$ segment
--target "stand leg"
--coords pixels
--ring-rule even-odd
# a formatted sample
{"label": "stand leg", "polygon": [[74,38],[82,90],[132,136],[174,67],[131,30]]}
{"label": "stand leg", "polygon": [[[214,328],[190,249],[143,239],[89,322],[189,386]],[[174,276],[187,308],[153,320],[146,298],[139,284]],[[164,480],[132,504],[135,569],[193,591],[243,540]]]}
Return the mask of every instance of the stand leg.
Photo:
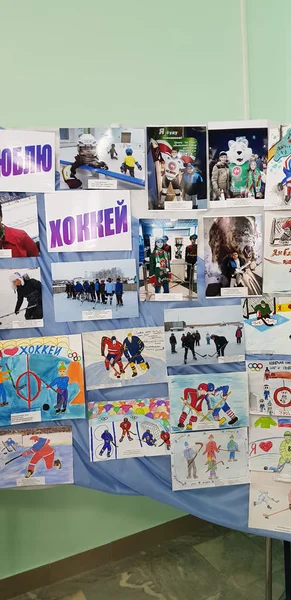
{"label": "stand leg", "polygon": [[270,538],[266,538],[266,555],[265,576],[265,600],[272,600],[272,539]]}
{"label": "stand leg", "polygon": [[287,600],[291,600],[291,545],[289,541],[284,541],[284,557],[285,579],[285,599]]}

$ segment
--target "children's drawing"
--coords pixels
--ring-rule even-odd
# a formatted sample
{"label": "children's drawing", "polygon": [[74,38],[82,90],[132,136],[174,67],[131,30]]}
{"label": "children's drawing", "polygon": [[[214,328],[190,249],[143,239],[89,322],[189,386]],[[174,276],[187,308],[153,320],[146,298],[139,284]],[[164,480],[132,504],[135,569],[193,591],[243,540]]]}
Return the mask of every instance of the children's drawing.
{"label": "children's drawing", "polygon": [[173,309],[164,311],[165,329],[165,335],[167,366],[179,366],[183,364],[189,364],[194,367],[199,364],[214,364],[226,362],[244,361],[245,348],[242,309],[240,305],[195,308]]}
{"label": "children's drawing", "polygon": [[153,398],[149,399],[129,400],[107,402],[89,402],[88,407],[89,424],[90,452],[91,461],[95,461],[146,456],[168,455],[170,451],[169,402],[168,398]]}
{"label": "children's drawing", "polygon": [[291,138],[291,129],[290,125],[271,127],[269,133],[269,140],[268,163],[266,189],[265,208],[270,209],[286,209],[290,208],[291,188],[291,152],[290,148]]}
{"label": "children's drawing", "polygon": [[7,430],[0,433],[0,487],[6,488],[33,485],[51,485],[73,483],[73,460],[72,437],[72,427],[54,426],[50,427],[39,427],[32,429],[19,429]]}
{"label": "children's drawing", "polygon": [[277,360],[257,360],[247,361],[247,365],[249,385],[250,413],[259,413],[263,415],[291,416],[291,361],[287,360]]}
{"label": "children's drawing", "polygon": [[265,218],[264,256],[264,292],[268,293],[285,292],[290,292],[291,250],[291,212],[277,213],[279,212],[265,211]]}
{"label": "children's drawing", "polygon": [[238,216],[208,217],[204,219],[204,249],[206,296],[211,297],[221,296],[228,297],[257,296],[262,294],[262,219],[261,215],[251,216]]}
{"label": "children's drawing", "polygon": [[172,485],[173,491],[188,489],[249,483],[249,475],[247,449],[247,428],[241,428],[230,431],[197,431],[193,433],[185,433],[172,436],[171,451]]}
{"label": "children's drawing", "polygon": [[271,473],[257,473],[251,472],[251,479],[249,505],[249,527],[256,529],[263,529],[271,531],[277,531],[291,533],[291,484],[287,482],[277,481]]}
{"label": "children's drawing", "polygon": [[291,417],[283,417],[259,415],[250,415],[249,446],[250,466],[250,470],[257,471],[268,471],[273,473],[278,480],[282,480],[291,481]]}
{"label": "children's drawing", "polygon": [[165,360],[164,335],[162,327],[146,328],[122,329],[107,331],[101,331],[82,334],[83,339],[86,379],[86,389],[91,389],[121,386],[138,385],[167,382],[167,376]]}
{"label": "children's drawing", "polygon": [[198,243],[198,219],[180,219],[176,220],[156,219],[141,219],[140,224],[139,246],[140,282],[140,297],[141,301],[173,300],[182,301],[197,299],[197,265]]}
{"label": "children's drawing", "polygon": [[15,269],[1,269],[0,274],[0,285],[1,289],[0,300],[0,329],[11,329],[39,327],[43,327],[42,287],[39,268],[19,268]]}
{"label": "children's drawing", "polygon": [[262,298],[257,299],[247,298],[243,301],[243,313],[245,326],[246,346],[247,353],[254,354],[261,354],[262,352],[272,354],[290,354],[291,344],[291,296],[275,296],[271,294],[264,294]]}
{"label": "children's drawing", "polygon": [[227,373],[179,375],[169,377],[169,394],[171,410],[171,432],[176,433],[184,429],[188,431],[200,429],[222,429],[236,427],[244,427],[248,425],[248,409],[247,376],[245,372],[237,372],[233,373]]}
{"label": "children's drawing", "polygon": [[219,208],[233,206],[263,206],[265,194],[267,166],[268,132],[267,121],[245,121],[247,122],[209,123],[208,133],[210,158],[209,163],[210,192],[211,208],[217,207]]}
{"label": "children's drawing", "polygon": [[85,404],[81,336],[77,335],[40,337],[38,338],[0,340],[0,426],[13,424],[64,419],[85,418]]}

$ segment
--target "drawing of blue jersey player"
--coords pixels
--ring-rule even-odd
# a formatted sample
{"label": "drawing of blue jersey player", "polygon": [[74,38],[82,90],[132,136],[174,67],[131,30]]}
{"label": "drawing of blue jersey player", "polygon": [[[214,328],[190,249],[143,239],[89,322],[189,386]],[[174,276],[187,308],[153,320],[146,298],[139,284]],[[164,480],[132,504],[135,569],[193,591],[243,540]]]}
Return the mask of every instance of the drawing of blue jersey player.
{"label": "drawing of blue jersey player", "polygon": [[229,457],[228,462],[233,462],[238,460],[235,458],[236,454],[239,450],[238,444],[235,442],[233,434],[232,436],[231,434],[230,439],[227,445],[227,449],[229,452]]}
{"label": "drawing of blue jersey player", "polygon": [[124,354],[129,363],[132,370],[132,377],[137,376],[137,370],[135,364],[138,364],[143,371],[145,371],[150,368],[149,363],[145,361],[141,354],[144,349],[144,342],[137,336],[131,334],[133,333],[128,333],[127,337],[123,341]]}
{"label": "drawing of blue jersey player", "polygon": [[111,433],[106,429],[101,435],[101,437],[104,443],[103,442],[103,446],[101,449],[99,453],[99,454],[101,457],[106,450],[107,454],[108,459],[111,455],[112,451],[112,444],[114,445],[113,441],[113,437]]}
{"label": "drawing of blue jersey player", "polygon": [[263,396],[264,394],[264,400],[267,402],[269,400],[270,394],[270,389],[268,384],[265,384],[264,387]]}
{"label": "drawing of blue jersey player", "polygon": [[227,385],[216,388],[213,383],[208,383],[208,391],[205,398],[209,411],[212,411],[212,416],[215,421],[220,421],[220,409],[230,418],[228,424],[231,425],[235,424],[238,420],[238,418],[232,410],[226,401],[227,397],[230,395],[229,386]]}
{"label": "drawing of blue jersey player", "polygon": [[156,440],[153,435],[148,428],[143,435],[142,437],[142,441],[146,443],[149,446],[155,446],[156,444]]}
{"label": "drawing of blue jersey player", "polygon": [[6,451],[11,452],[16,451],[16,443],[11,437],[4,441],[2,441],[3,445],[2,451],[8,450]]}
{"label": "drawing of blue jersey player", "polygon": [[58,368],[59,376],[54,379],[46,388],[53,388],[53,386],[57,386],[57,390],[54,390],[57,392],[57,396],[56,413],[65,412],[67,407],[68,397],[68,391],[69,377],[65,375],[67,369],[65,365],[62,361]]}

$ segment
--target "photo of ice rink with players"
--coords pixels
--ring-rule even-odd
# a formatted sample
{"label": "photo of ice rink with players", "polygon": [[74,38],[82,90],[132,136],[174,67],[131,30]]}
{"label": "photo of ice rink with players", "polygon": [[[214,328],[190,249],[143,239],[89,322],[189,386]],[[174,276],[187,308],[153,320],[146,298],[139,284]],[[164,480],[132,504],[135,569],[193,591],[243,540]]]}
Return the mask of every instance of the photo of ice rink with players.
{"label": "photo of ice rink with players", "polygon": [[61,189],[102,189],[106,188],[115,189],[143,189],[145,185],[145,136],[143,128],[135,129],[118,126],[114,127],[66,128],[60,128],[60,159]]}
{"label": "photo of ice rink with players", "polygon": [[53,294],[55,317],[56,322],[67,322],[87,320],[97,320],[101,318],[121,318],[138,317],[138,307],[136,265],[134,258],[114,261],[88,261],[65,263],[52,263]]}
{"label": "photo of ice rink with players", "polygon": [[222,362],[232,362],[244,360],[245,348],[245,342],[242,309],[240,305],[234,306],[222,306],[218,307],[174,309],[165,311],[165,335],[166,357],[167,366],[179,366],[185,364],[193,366],[200,364],[214,364]]}

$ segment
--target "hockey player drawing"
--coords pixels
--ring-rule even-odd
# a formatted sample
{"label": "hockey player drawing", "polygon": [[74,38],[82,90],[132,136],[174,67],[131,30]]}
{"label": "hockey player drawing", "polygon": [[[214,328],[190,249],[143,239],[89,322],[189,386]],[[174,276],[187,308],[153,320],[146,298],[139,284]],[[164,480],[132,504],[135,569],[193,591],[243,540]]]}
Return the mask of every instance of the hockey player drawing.
{"label": "hockey player drawing", "polygon": [[140,369],[144,372],[151,367],[148,362],[144,360],[143,356],[141,354],[145,347],[143,341],[137,336],[129,332],[127,336],[123,342],[123,348],[124,354],[131,368],[132,372],[132,377],[136,377],[138,373],[135,365],[139,365]]}
{"label": "hockey player drawing", "polygon": [[67,369],[64,363],[62,361],[58,368],[58,373],[59,373],[58,377],[54,378],[51,383],[46,388],[52,388],[57,385],[57,403],[55,408],[57,413],[62,412],[66,412],[68,400],[68,390],[69,378],[66,374]]}
{"label": "hockey player drawing", "polygon": [[8,453],[15,452],[16,450],[16,442],[10,437],[6,440],[1,442],[3,443],[3,448],[0,450],[5,453],[10,452]]}
{"label": "hockey player drawing", "polygon": [[229,462],[234,462],[238,460],[235,458],[236,454],[239,450],[238,444],[236,443],[234,439],[234,435],[232,435],[231,434],[230,439],[227,445],[227,449],[229,453],[228,463]]}
{"label": "hockey player drawing", "polygon": [[112,451],[112,444],[115,445],[113,441],[113,437],[111,433],[106,429],[101,435],[101,437],[104,443],[99,453],[100,456],[102,456],[106,450],[107,456],[107,458],[110,458]]}
{"label": "hockey player drawing", "polygon": [[156,440],[150,430],[151,429],[147,429],[142,436],[142,441],[147,445],[151,447],[154,446],[156,446]]}
{"label": "hockey player drawing", "polygon": [[186,440],[184,443],[185,448],[183,453],[187,464],[187,479],[191,479],[192,478],[196,479],[198,478],[197,473],[197,468],[195,462],[196,459],[199,451],[189,446],[189,444]]}
{"label": "hockey player drawing", "polygon": [[255,326],[260,326],[264,324],[269,327],[274,325],[278,322],[273,317],[273,313],[269,305],[266,301],[262,300],[254,307],[254,311],[255,311],[257,316],[257,320],[256,321],[252,321],[251,325],[257,327]]}
{"label": "hockey player drawing", "polygon": [[163,238],[156,238],[155,243],[155,247],[153,251],[150,255],[149,274],[148,282],[153,285],[155,289],[155,293],[160,293],[162,286],[164,293],[170,293],[169,284],[171,277],[171,272],[169,256],[168,252],[164,248],[165,242]]}
{"label": "hockey player drawing", "polygon": [[7,398],[7,396],[5,387],[4,382],[9,380],[10,378],[10,370],[7,370],[3,371],[1,362],[0,365],[0,406],[4,406],[8,405]]}
{"label": "hockey player drawing", "polygon": [[213,419],[221,424],[225,423],[225,418],[220,418],[220,412],[221,410],[227,415],[230,420],[228,422],[229,425],[234,425],[238,420],[238,418],[232,410],[229,405],[226,401],[228,397],[231,393],[229,390],[229,386],[227,385],[216,388],[213,383],[207,383],[207,392],[205,395],[205,399],[207,403],[208,409],[208,414],[212,414]]}
{"label": "hockey player drawing", "polygon": [[203,455],[206,455],[207,461],[208,462],[212,461],[216,461],[216,456],[217,454],[220,450],[221,446],[217,446],[217,445],[212,434],[210,434],[208,438],[209,440],[206,445]]}
{"label": "hockey player drawing", "polygon": [[133,151],[130,147],[125,150],[125,156],[122,164],[120,168],[121,172],[122,173],[127,174],[127,170],[128,171],[130,176],[134,178],[135,176],[135,167],[136,165],[139,170],[142,170],[142,166],[140,164],[135,158],[133,155]]}
{"label": "hockey player drawing", "polygon": [[285,186],[285,194],[284,198],[285,204],[288,204],[290,200],[291,194],[291,155],[289,155],[285,160],[285,165],[283,168],[283,172],[285,176],[283,178],[278,184],[277,186],[279,191],[283,191]]}
{"label": "hockey player drawing", "polygon": [[121,442],[123,441],[125,436],[127,436],[127,439],[130,441],[134,440],[133,439],[130,434],[131,432],[131,423],[127,417],[126,416],[120,424],[120,427],[122,431],[122,434],[120,439],[119,442]]}
{"label": "hockey player drawing", "polygon": [[201,383],[198,387],[198,389],[192,388],[185,388],[183,396],[180,400],[183,402],[184,406],[183,410],[179,418],[178,427],[183,429],[185,426],[185,422],[189,416],[189,421],[186,425],[186,429],[192,430],[192,425],[197,422],[198,416],[203,416],[202,410],[202,406],[205,399],[205,395],[208,391],[208,387],[206,383]]}
{"label": "hockey player drawing", "polygon": [[32,446],[29,450],[24,451],[21,456],[31,456],[25,477],[28,478],[34,474],[36,466],[42,459],[45,464],[46,469],[49,470],[55,467],[61,470],[62,466],[60,459],[55,459],[55,452],[54,448],[50,444],[50,440],[46,438],[34,435],[30,437],[30,440],[34,442]]}
{"label": "hockey player drawing", "polygon": [[104,162],[99,160],[97,153],[97,142],[95,138],[92,134],[81,134],[78,140],[77,149],[77,155],[75,156],[75,160],[72,164],[70,170],[70,178],[66,178],[65,173],[65,169],[63,169],[63,177],[69,188],[78,188],[82,186],[82,182],[76,177],[76,173],[77,169],[85,165],[93,167],[99,169],[108,170],[108,165]]}
{"label": "hockey player drawing", "polygon": [[281,226],[283,230],[283,233],[280,239],[281,239],[282,242],[289,244],[291,243],[291,219],[287,219]]}
{"label": "hockey player drawing", "polygon": [[267,508],[271,511],[272,507],[269,502],[273,502],[277,503],[280,501],[269,496],[268,492],[264,490],[259,490],[259,494],[257,500],[253,502],[254,506],[258,506],[262,504],[266,504]]}
{"label": "hockey player drawing", "polygon": [[165,444],[168,451],[169,450],[171,449],[170,433],[167,431],[162,431],[160,435],[161,441],[162,439],[162,444],[159,445],[161,446]]}
{"label": "hockey player drawing", "polygon": [[[101,354],[104,358],[105,355],[105,367],[108,372],[110,368],[112,368],[116,377],[119,378],[124,371],[122,362],[121,358],[123,354],[124,349],[122,343],[117,340],[115,336],[112,336],[111,338],[104,336],[101,340]],[[119,368],[119,372],[116,368],[117,365]]]}
{"label": "hockey player drawing", "polygon": [[291,464],[291,431],[286,431],[284,434],[284,438],[282,442],[280,444],[279,450],[280,456],[278,464],[275,470],[281,472],[286,464]]}

